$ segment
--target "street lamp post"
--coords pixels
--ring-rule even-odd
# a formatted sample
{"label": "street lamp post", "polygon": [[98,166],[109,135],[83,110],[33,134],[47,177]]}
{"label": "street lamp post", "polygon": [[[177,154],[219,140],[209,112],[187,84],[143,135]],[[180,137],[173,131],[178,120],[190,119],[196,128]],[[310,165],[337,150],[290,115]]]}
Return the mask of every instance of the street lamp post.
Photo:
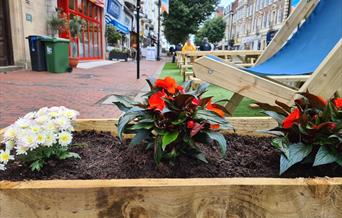
{"label": "street lamp post", "polygon": [[158,37],[157,41],[158,39],[157,44],[157,61],[160,61],[160,25],[161,13],[160,15],[161,7],[161,0],[158,0]]}
{"label": "street lamp post", "polygon": [[136,9],[137,17],[137,39],[136,37],[137,43],[137,52],[136,56],[137,66],[137,79],[140,79],[140,15],[141,1],[139,0],[137,0],[137,5]]}

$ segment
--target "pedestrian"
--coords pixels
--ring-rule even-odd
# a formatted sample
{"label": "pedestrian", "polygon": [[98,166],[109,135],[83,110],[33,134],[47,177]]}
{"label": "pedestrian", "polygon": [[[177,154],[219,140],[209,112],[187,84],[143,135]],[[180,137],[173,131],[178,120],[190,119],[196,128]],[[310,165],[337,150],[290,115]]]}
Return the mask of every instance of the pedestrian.
{"label": "pedestrian", "polygon": [[175,50],[174,46],[171,46],[169,49],[169,53],[172,57],[172,63],[175,63],[175,57],[174,53],[175,55]]}
{"label": "pedestrian", "polygon": [[208,38],[206,36],[205,38],[204,36],[203,41],[200,47],[200,51],[211,51],[212,49],[212,47],[210,43],[209,42]]}
{"label": "pedestrian", "polygon": [[196,48],[192,43],[190,39],[189,38],[182,49],[182,52],[189,51],[196,51]]}

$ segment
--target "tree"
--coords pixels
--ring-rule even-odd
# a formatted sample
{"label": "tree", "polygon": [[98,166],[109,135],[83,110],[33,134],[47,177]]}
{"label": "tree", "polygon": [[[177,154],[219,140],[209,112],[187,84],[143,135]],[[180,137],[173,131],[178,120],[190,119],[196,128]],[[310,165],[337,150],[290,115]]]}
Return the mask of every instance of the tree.
{"label": "tree", "polygon": [[224,35],[226,24],[223,18],[224,17],[215,17],[211,19],[206,21],[196,34],[195,41],[195,43],[202,42],[203,38],[205,37],[209,38],[208,39],[211,43],[215,43],[221,41],[224,37]]}
{"label": "tree", "polygon": [[170,10],[169,14],[163,13],[164,21],[163,19],[164,30],[164,34],[166,38],[170,43],[175,44],[181,43],[185,42],[189,34],[195,34],[197,31],[200,24],[210,15],[211,15],[219,1],[220,0],[171,0],[169,6]]}
{"label": "tree", "polygon": [[105,35],[107,40],[107,43],[110,45],[114,45],[118,42],[117,41],[121,39],[121,35],[116,29],[113,25],[109,24],[107,24],[106,27],[106,31]]}

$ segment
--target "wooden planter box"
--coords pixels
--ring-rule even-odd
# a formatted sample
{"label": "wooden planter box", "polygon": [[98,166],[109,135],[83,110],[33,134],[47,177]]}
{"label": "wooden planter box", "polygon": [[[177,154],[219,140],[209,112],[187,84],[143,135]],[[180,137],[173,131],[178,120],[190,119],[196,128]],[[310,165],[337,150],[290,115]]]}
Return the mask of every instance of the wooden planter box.
{"label": "wooden planter box", "polygon": [[[60,217],[64,218],[75,217],[87,218],[92,217],[99,217],[162,218],[167,217],[190,218],[194,217],[203,218],[274,217],[320,217],[335,218],[342,217],[342,178],[292,179],[264,178],[216,178],[212,179],[154,179],[100,180],[72,180],[28,181],[16,182],[0,181],[0,216],[5,218],[36,217]],[[257,129],[266,129],[275,125],[274,121],[268,118],[229,118],[240,134],[252,134]],[[77,131],[86,130],[110,131],[116,135],[115,120],[77,120],[75,126]]]}

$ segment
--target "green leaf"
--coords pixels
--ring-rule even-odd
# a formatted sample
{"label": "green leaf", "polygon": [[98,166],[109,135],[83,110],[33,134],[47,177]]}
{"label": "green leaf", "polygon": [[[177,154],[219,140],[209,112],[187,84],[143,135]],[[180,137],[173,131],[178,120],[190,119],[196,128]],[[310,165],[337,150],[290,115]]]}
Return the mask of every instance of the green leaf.
{"label": "green leaf", "polygon": [[128,111],[119,118],[118,125],[118,136],[121,141],[122,141],[122,135],[125,128],[128,123],[139,116],[143,115],[146,112],[142,109],[134,107]]}
{"label": "green leaf", "polygon": [[71,152],[65,151],[67,152],[63,152],[61,155],[60,154],[58,158],[61,160],[69,159],[70,158],[81,159],[81,156],[80,158],[79,154],[72,152]]}
{"label": "green leaf", "polygon": [[313,166],[315,166],[327,164],[335,162],[337,160],[336,155],[325,146],[320,146],[320,147],[316,155],[315,160]]}
{"label": "green leaf", "polygon": [[201,83],[197,89],[196,91],[196,95],[199,95],[197,96],[201,95],[206,92],[210,84],[208,83]]}
{"label": "green leaf", "polygon": [[154,127],[154,123],[142,122],[140,122],[134,125],[129,129],[133,130],[148,129],[152,129],[150,128]]}
{"label": "green leaf", "polygon": [[205,163],[209,163],[208,162],[204,154],[202,153],[198,153],[200,154],[195,155],[196,158],[201,161]]}
{"label": "green leaf", "polygon": [[281,155],[280,164],[280,175],[282,174],[292,166],[297,163],[301,161],[311,153],[313,146],[311,145],[305,145],[302,143],[298,143],[296,144],[292,144],[288,145],[289,153],[289,158],[288,158],[283,154]]}
{"label": "green leaf", "polygon": [[282,125],[282,123],[285,118],[286,117],[282,115],[277,113],[278,112],[269,111],[265,111],[262,113],[264,113],[269,116],[273,118],[275,120],[276,120],[279,125]]}
{"label": "green leaf", "polygon": [[280,138],[274,138],[272,141],[272,145],[276,148],[280,150],[286,157],[287,158],[289,158],[289,150],[287,145],[288,143],[287,138],[283,137],[278,137]]}
{"label": "green leaf", "polygon": [[150,136],[149,132],[144,130],[141,130],[137,132],[131,141],[129,146],[132,147],[139,144],[145,139],[150,137]]}
{"label": "green leaf", "polygon": [[196,119],[201,119],[206,121],[212,124],[220,124],[222,130],[223,129],[233,129],[233,128],[229,123],[228,121],[223,118],[222,118],[215,113],[211,111],[203,110],[198,110],[195,116]]}
{"label": "green leaf", "polygon": [[114,104],[122,111],[126,112],[132,108],[133,107],[132,102],[134,102],[133,99],[129,98],[125,96],[117,95],[113,95],[114,99],[113,104]]}
{"label": "green leaf", "polygon": [[44,164],[42,160],[37,160],[33,162],[30,166],[32,171],[40,171],[42,168]]}
{"label": "green leaf", "polygon": [[162,143],[162,150],[164,151],[167,145],[168,145],[176,140],[179,134],[179,132],[175,131],[177,132],[167,132],[164,136],[163,134]]}
{"label": "green leaf", "polygon": [[223,157],[226,153],[227,149],[227,145],[226,141],[224,137],[221,133],[212,131],[208,132],[206,132],[209,138],[210,138],[215,141],[219,144],[222,155]]}
{"label": "green leaf", "polygon": [[162,141],[160,137],[157,137],[157,138],[154,143],[154,159],[157,165],[159,164],[163,156],[161,145]]}
{"label": "green leaf", "polygon": [[185,82],[182,84],[182,88],[183,87],[185,92],[189,92],[191,87],[192,81],[193,80],[189,80]]}

